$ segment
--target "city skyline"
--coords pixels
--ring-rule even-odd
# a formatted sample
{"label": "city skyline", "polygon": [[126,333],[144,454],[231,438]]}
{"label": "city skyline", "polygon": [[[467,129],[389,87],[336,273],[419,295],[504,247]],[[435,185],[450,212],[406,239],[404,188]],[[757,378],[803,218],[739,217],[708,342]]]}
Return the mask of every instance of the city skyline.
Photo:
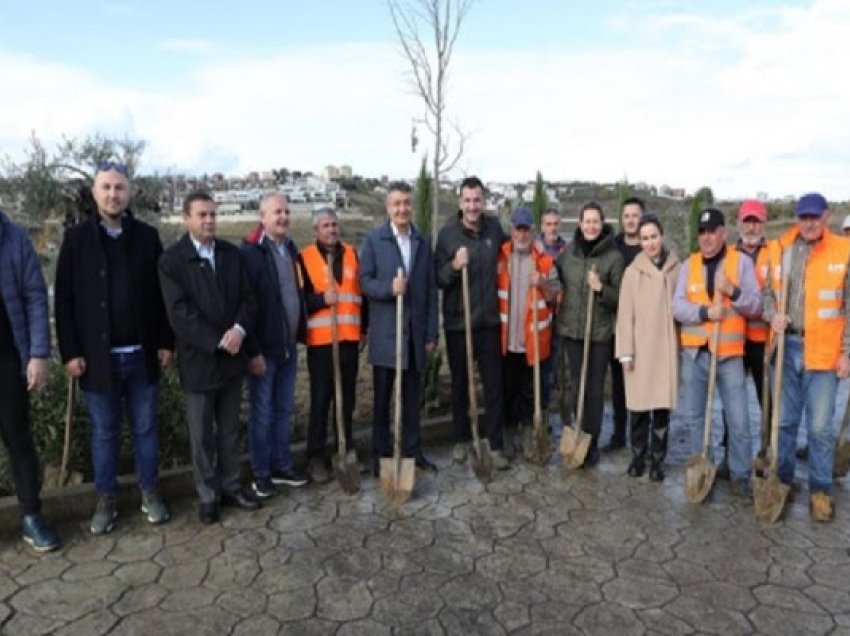
{"label": "city skyline", "polygon": [[[850,90],[836,73],[850,60],[850,7],[838,0],[736,3],[725,0],[704,6],[681,0],[578,2],[478,0],[464,23],[450,72],[449,112],[470,135],[467,153],[451,177],[473,172],[488,181],[528,181],[539,169],[548,181],[643,182],[685,187],[691,193],[705,184],[721,197],[747,197],[765,191],[776,197],[819,189],[832,200],[850,199],[850,129],[845,112]],[[175,3],[116,1],[89,3],[87,14],[60,1],[0,8],[0,80],[7,91],[0,103],[0,149],[16,160],[33,130],[48,144],[97,132],[147,140],[142,172],[242,174],[285,165],[319,173],[328,164],[357,166],[357,174],[412,178],[431,143],[420,123],[418,153],[410,150],[411,125],[424,111],[406,81],[407,65],[399,50],[385,2],[330,1],[308,9],[300,3],[241,3],[236,11],[228,2]]]}

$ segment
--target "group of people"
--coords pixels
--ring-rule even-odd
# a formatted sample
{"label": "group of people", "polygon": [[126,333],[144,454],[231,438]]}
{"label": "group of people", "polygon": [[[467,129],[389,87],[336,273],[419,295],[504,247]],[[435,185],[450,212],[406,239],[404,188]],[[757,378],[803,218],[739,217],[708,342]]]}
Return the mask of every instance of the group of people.
{"label": "group of people", "polygon": [[[805,409],[809,425],[811,506],[815,520],[832,518],[832,419],[836,382],[850,373],[850,330],[845,330],[850,240],[829,233],[827,202],[818,194],[804,195],[797,204],[797,227],[771,243],[764,241],[765,206],[746,200],[738,213],[739,244],[727,246],[724,214],[710,207],[699,218],[699,251],[681,263],[665,244],[662,224],[637,197],[624,201],[617,235],[596,202],[583,206],[572,242],[561,238],[558,210],[544,213],[538,235],[530,209],[518,208],[511,213],[509,235],[485,209],[485,186],[474,176],[460,183],[458,213],[440,229],[435,249],[412,223],[412,190],[404,181],[390,184],[386,198],[387,219],[369,233],[358,250],[340,239],[340,220],[334,208],[313,212],[314,241],[299,251],[291,239],[289,203],[284,195],[270,193],[260,201],[259,223],[239,248],[216,236],[216,204],[207,192],[191,192],[183,203],[184,236],[164,251],[157,231],[129,210],[131,186],[125,165],[110,161],[98,165],[92,190],[98,213],[65,231],[56,270],[55,319],[60,357],[69,376],[78,380],[91,421],[91,451],[97,502],[90,526],[92,534],[110,533],[117,519],[117,466],[124,414],[131,432],[143,516],[153,525],[169,521],[170,511],[157,488],[159,452],[156,415],[160,372],[177,358],[201,522],[215,523],[221,505],[253,510],[282,486],[296,487],[331,479],[327,442],[329,410],[339,393],[345,442],[350,448],[360,350],[367,342],[373,374],[372,474],[379,476],[380,458],[391,456],[390,405],[394,382],[402,382],[402,451],[422,471],[438,470],[423,452],[420,434],[420,384],[427,357],[438,346],[438,290],[442,290],[443,326],[452,383],[451,400],[455,439],[454,461],[465,462],[471,439],[464,312],[469,312],[472,348],[483,387],[486,434],[496,469],[505,470],[526,442],[533,415],[534,364],[540,364],[544,407],[559,376],[563,421],[572,418],[578,386],[585,386],[581,427],[592,436],[584,467],[596,465],[601,450],[625,447],[627,420],[631,419],[631,476],[663,480],[670,412],[677,404],[681,373],[684,415],[693,432],[695,449],[700,445],[711,351],[719,357],[717,380],[726,413],[729,465],[734,487],[748,498],[752,442],[745,404],[745,369],[760,380],[765,343],[775,333],[786,331],[779,475],[788,484],[794,477],[796,428]],[[41,516],[39,466],[28,420],[28,392],[44,384],[50,352],[47,293],[39,261],[25,232],[0,213],[0,429],[10,453],[22,518],[23,537],[37,552],[55,549],[60,541]],[[305,343],[310,392],[306,472],[296,469],[290,448],[299,342]],[[246,488],[240,477],[240,411],[246,375],[249,389],[248,447],[252,476]],[[616,427],[608,446],[600,448],[604,380],[612,367]],[[776,303],[784,276],[789,278],[787,303]],[[717,349],[711,337],[713,323],[721,324]],[[397,337],[402,342],[402,367],[396,368]],[[342,379],[338,392],[333,381],[336,362]],[[399,297],[403,307],[400,334],[396,314]]]}

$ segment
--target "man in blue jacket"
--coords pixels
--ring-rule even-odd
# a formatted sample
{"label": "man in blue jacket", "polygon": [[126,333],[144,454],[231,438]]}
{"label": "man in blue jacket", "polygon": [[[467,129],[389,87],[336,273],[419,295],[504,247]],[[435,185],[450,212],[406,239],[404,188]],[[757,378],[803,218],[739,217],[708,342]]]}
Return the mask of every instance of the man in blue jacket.
{"label": "man in blue jacket", "polygon": [[41,516],[39,463],[30,427],[28,391],[41,388],[46,379],[50,349],[47,292],[39,261],[27,234],[0,211],[0,431],[10,459],[22,520],[23,540],[39,553],[55,550],[60,542]]}
{"label": "man in blue jacket", "polygon": [[306,477],[295,471],[290,446],[290,432],[295,409],[295,383],[298,358],[297,339],[303,340],[306,316],[297,248],[289,237],[290,217],[289,205],[285,196],[276,193],[265,196],[260,203],[260,226],[247,237],[241,249],[249,279],[253,285],[257,309],[255,330],[247,337],[256,339],[261,353],[250,359],[248,364],[249,376],[250,408],[248,435],[250,459],[254,478],[251,485],[254,495],[262,499],[272,496],[277,486],[301,486],[307,483]]}
{"label": "man in blue jacket", "polygon": [[[373,366],[374,405],[373,409],[373,473],[377,478],[380,458],[390,456],[392,448],[389,432],[390,404],[394,381],[402,381],[402,447],[404,456],[415,458],[416,467],[436,473],[436,466],[422,454],[420,434],[420,395],[421,373],[426,361],[426,354],[435,350],[437,345],[437,290],[430,242],[412,225],[412,189],[406,182],[394,182],[389,185],[386,203],[388,220],[365,237],[360,252],[360,285],[363,294],[369,298],[370,316],[369,361]],[[402,359],[403,371],[400,380],[396,378],[396,304],[398,296],[404,297]],[[398,276],[399,268],[403,269],[403,276]]]}

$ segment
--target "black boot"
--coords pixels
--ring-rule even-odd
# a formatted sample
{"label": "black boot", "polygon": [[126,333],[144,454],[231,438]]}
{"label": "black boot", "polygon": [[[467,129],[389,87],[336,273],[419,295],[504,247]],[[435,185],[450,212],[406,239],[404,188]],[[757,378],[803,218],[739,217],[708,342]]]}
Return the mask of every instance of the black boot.
{"label": "black boot", "polygon": [[631,445],[633,454],[633,458],[628,468],[628,474],[633,477],[640,477],[645,473],[647,453],[648,439],[650,420],[650,414],[647,412],[633,412],[631,426]]}
{"label": "black boot", "polygon": [[638,478],[644,474],[646,466],[646,454],[644,453],[639,454],[635,453],[628,467],[627,472],[631,477]]}
{"label": "black boot", "polygon": [[667,453],[668,443],[669,418],[670,414],[669,409],[659,409],[652,412],[652,433],[650,453],[650,472],[649,476],[650,480],[658,482],[663,481],[665,477],[664,462]]}

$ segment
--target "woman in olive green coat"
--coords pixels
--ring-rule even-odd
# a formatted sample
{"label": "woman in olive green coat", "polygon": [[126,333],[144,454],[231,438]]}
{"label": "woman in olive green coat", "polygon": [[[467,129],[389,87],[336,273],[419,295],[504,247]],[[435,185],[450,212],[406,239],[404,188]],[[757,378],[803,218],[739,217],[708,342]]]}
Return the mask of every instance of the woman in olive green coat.
{"label": "woman in olive green coat", "polygon": [[[579,389],[583,354],[589,290],[593,289],[593,307],[582,423],[582,429],[591,435],[592,439],[584,465],[593,467],[599,460],[598,442],[603,414],[603,386],[611,355],[620,285],[624,268],[624,261],[614,242],[614,233],[610,225],[606,224],[601,206],[595,202],[589,202],[582,207],[574,239],[558,259],[557,268],[564,292],[556,327],[557,333],[564,338],[564,347],[562,369],[569,374],[577,394]],[[562,400],[562,420],[566,423],[570,418],[566,406]]]}

